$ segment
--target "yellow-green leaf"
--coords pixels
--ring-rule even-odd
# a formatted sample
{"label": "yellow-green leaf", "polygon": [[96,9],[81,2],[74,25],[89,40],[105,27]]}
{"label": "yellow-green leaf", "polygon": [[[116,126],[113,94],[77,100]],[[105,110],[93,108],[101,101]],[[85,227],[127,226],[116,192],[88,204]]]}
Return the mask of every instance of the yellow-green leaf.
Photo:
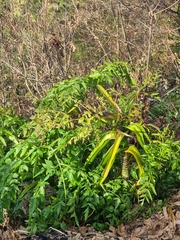
{"label": "yellow-green leaf", "polygon": [[116,137],[115,142],[114,142],[112,151],[110,157],[109,155],[109,159],[103,172],[102,176],[100,180],[100,184],[102,184],[104,182],[108,175],[110,170],[111,170],[113,164],[117,153],[119,149],[119,145],[120,145],[122,138],[123,140],[124,134],[122,132],[118,132],[117,136]]}
{"label": "yellow-green leaf", "polygon": [[112,98],[109,94],[102,86],[98,84],[97,87],[100,91],[105,97],[115,110],[116,111],[119,113],[123,113],[122,112],[120,108]]}
{"label": "yellow-green leaf", "polygon": [[148,141],[148,142],[152,142],[151,141],[148,135],[143,127],[140,123],[132,123],[128,126],[127,127],[128,129],[135,133],[138,141],[142,148],[144,149],[145,144],[144,135]]}
{"label": "yellow-green leaf", "polygon": [[6,143],[3,137],[0,136],[0,140],[5,147],[6,145]]}
{"label": "yellow-green leaf", "polygon": [[111,131],[107,133],[100,142],[94,149],[88,157],[86,161],[85,166],[88,164],[92,163],[100,151],[107,145],[110,140],[115,139],[116,135],[116,132],[115,131]]}
{"label": "yellow-green leaf", "polygon": [[137,148],[133,145],[132,145],[124,152],[132,154],[136,161],[139,169],[140,177],[144,172],[144,171],[142,163],[141,156]]}

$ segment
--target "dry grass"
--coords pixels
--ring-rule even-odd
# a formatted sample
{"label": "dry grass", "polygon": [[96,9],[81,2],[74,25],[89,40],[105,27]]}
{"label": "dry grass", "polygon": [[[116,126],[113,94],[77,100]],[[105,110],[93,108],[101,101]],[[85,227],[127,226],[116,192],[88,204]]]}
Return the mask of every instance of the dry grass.
{"label": "dry grass", "polygon": [[[31,116],[34,110],[34,105],[56,82],[76,76],[81,76],[90,72],[91,69],[96,67],[106,61],[112,61],[115,59],[132,63],[135,69],[133,76],[141,82],[150,81],[153,88],[158,88],[154,84],[153,76],[159,75],[158,87],[166,83],[172,87],[178,84],[177,80],[179,76],[179,43],[178,39],[179,35],[178,14],[177,14],[179,2],[167,0],[163,1],[141,1],[137,0],[131,3],[127,0],[122,1],[110,0],[112,1],[93,0],[79,1],[75,0],[69,1],[62,1],[58,4],[54,1],[43,0],[39,1],[29,1],[23,0],[15,1],[9,1],[3,0],[0,4],[0,25],[1,29],[0,42],[1,57],[0,64],[1,77],[0,80],[0,89],[2,93],[0,97],[1,107],[13,107],[20,114],[26,116]],[[159,88],[159,91],[164,91],[164,89]]]}

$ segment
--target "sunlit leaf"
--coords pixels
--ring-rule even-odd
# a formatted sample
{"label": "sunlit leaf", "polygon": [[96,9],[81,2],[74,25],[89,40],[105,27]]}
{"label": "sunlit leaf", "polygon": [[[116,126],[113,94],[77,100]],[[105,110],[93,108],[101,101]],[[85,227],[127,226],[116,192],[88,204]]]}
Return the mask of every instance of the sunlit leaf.
{"label": "sunlit leaf", "polygon": [[132,123],[128,126],[127,127],[128,129],[135,133],[138,141],[142,148],[145,150],[145,147],[144,147],[146,144],[144,138],[145,136],[149,143],[151,142],[151,141],[148,135],[143,127],[140,123]]}
{"label": "sunlit leaf", "polygon": [[122,110],[120,108],[112,98],[109,94],[102,86],[98,84],[97,87],[105,97],[115,110],[116,111],[121,114],[122,112]]}
{"label": "sunlit leaf", "polygon": [[104,170],[101,178],[100,183],[101,185],[104,182],[108,175],[110,170],[111,170],[112,167],[117,153],[119,148],[120,143],[124,136],[125,135],[120,132],[119,131],[115,139],[115,143],[114,141],[112,152],[108,161]]}
{"label": "sunlit leaf", "polygon": [[132,145],[124,152],[132,154],[136,161],[137,162],[140,174],[140,176],[142,175],[144,171],[142,161],[141,156],[137,148],[133,145]]}
{"label": "sunlit leaf", "polygon": [[4,138],[0,136],[0,140],[5,147],[6,145],[6,143]]}
{"label": "sunlit leaf", "polygon": [[116,133],[115,131],[111,131],[109,132],[105,135],[97,146],[96,146],[87,159],[86,164],[85,162],[85,167],[88,164],[92,163],[100,151],[107,145],[110,140],[115,139]]}

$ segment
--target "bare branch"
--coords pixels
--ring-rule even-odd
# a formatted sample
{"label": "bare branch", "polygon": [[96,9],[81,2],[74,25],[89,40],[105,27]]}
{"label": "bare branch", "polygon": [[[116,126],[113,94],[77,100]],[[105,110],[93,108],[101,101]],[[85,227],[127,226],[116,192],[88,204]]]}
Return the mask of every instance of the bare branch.
{"label": "bare branch", "polygon": [[161,10],[155,13],[155,15],[156,15],[169,9],[173,6],[177,4],[178,2],[179,4],[179,0],[177,0],[177,1],[164,9]]}

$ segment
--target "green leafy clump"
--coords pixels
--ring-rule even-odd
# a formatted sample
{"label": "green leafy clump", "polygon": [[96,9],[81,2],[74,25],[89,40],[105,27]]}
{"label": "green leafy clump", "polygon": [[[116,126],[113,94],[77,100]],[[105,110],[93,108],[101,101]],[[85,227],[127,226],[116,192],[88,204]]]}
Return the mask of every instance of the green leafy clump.
{"label": "green leafy clump", "polygon": [[[157,127],[144,123],[142,115],[143,106],[138,103],[138,94],[141,89],[137,82],[132,78],[125,63],[114,62],[116,63],[107,63],[83,78],[75,78],[61,82],[52,88],[40,102],[33,120],[24,124],[22,129],[17,131],[16,139],[11,147],[2,152],[0,163],[0,200],[1,220],[3,216],[3,208],[7,209],[10,214],[22,214],[22,210],[26,216],[27,225],[31,232],[39,230],[45,230],[49,226],[63,229],[70,225],[92,224],[99,229],[112,225],[116,226],[121,222],[130,218],[133,202],[137,200],[141,205],[152,200],[156,194],[160,195],[165,187],[170,187],[180,181],[179,170],[180,153],[179,142],[175,141],[166,128],[161,132]],[[167,182],[164,169],[175,179],[170,178]]]}
{"label": "green leafy clump", "polygon": [[25,122],[14,114],[13,115],[12,111],[0,108],[0,157],[3,157],[6,152],[11,149],[11,147],[18,142],[18,138],[20,138],[20,133]]}

